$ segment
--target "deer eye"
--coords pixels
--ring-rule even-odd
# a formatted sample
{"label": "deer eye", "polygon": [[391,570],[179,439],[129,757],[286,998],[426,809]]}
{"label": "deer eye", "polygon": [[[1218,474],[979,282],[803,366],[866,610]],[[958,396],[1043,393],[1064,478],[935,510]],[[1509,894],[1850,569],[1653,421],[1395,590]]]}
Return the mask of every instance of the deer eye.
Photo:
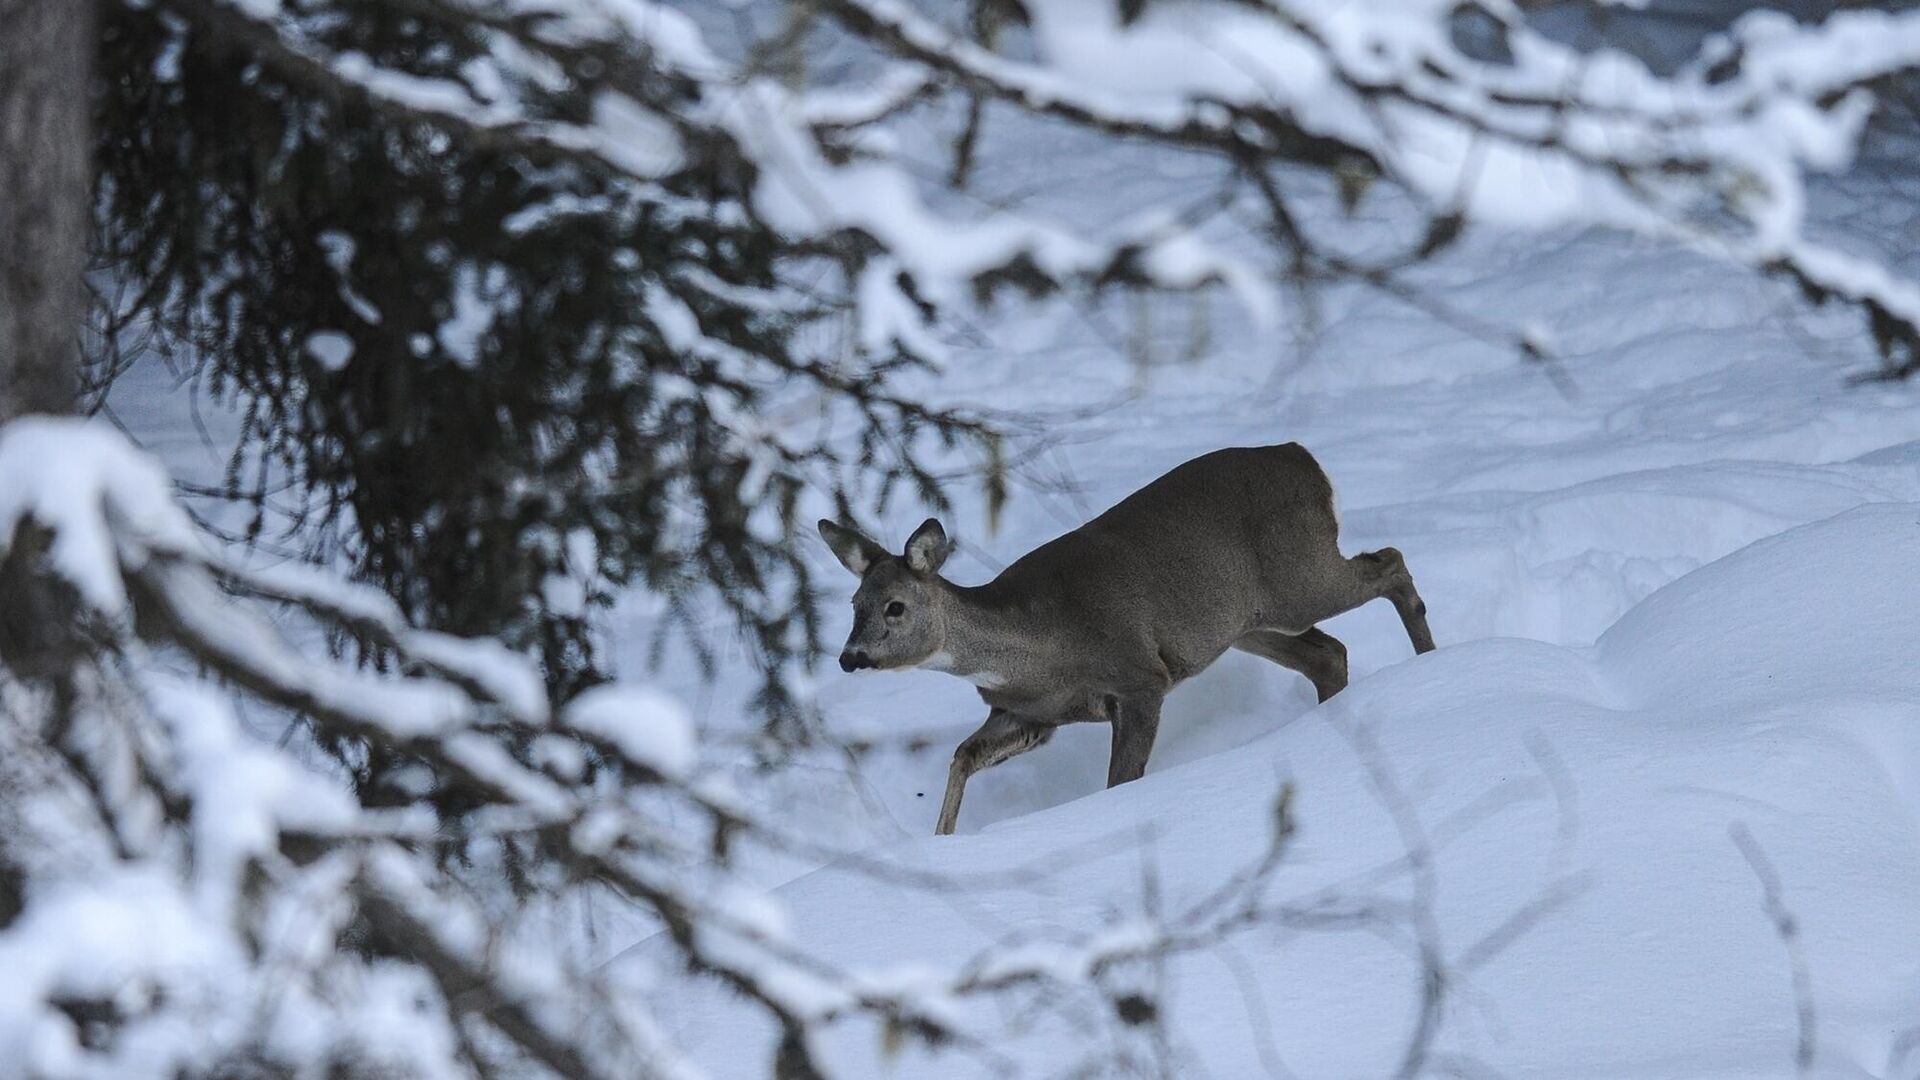
{"label": "deer eye", "polygon": [[906,607],[904,603],[896,600],[889,603],[884,610],[887,617],[896,618],[904,614]]}

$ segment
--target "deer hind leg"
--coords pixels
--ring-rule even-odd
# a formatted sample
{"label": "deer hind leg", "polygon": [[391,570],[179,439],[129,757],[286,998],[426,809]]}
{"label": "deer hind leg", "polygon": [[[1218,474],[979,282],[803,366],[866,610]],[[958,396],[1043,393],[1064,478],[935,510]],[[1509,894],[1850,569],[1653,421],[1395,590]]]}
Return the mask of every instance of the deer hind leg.
{"label": "deer hind leg", "polygon": [[1051,738],[1054,728],[1048,725],[1023,720],[1003,711],[994,710],[982,726],[960,743],[954,754],[942,807],[936,828],[936,835],[949,835],[954,832],[966,782],[975,773],[994,766],[1043,744]]}
{"label": "deer hind leg", "polygon": [[1292,619],[1267,628],[1290,631],[1297,627],[1308,627],[1381,597],[1388,598],[1395,607],[1416,653],[1432,651],[1435,647],[1426,619],[1426,605],[1419,595],[1401,553],[1396,549],[1389,547],[1332,563],[1327,573],[1310,586],[1301,604],[1289,613]]}
{"label": "deer hind leg", "polygon": [[1140,694],[1113,700],[1109,709],[1112,726],[1112,746],[1109,765],[1108,788],[1138,779],[1143,775],[1155,740],[1160,719],[1162,696],[1155,694]]}
{"label": "deer hind leg", "polygon": [[1426,618],[1426,604],[1419,594],[1401,553],[1396,548],[1388,547],[1372,552],[1364,553],[1348,561],[1373,589],[1370,599],[1375,596],[1385,596],[1392,602],[1417,654],[1433,651],[1435,646]]}
{"label": "deer hind leg", "polygon": [[1348,685],[1347,650],[1342,642],[1316,627],[1295,635],[1268,629],[1253,630],[1234,642],[1234,648],[1266,659],[1303,674],[1314,684],[1319,701],[1324,702]]}

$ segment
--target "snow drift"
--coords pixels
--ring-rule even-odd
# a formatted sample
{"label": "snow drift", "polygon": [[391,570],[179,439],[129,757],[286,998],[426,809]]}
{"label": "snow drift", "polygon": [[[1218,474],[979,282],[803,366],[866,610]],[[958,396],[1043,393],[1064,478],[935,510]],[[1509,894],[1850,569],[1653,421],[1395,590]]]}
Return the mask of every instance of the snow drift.
{"label": "snow drift", "polygon": [[[1272,885],[1274,897],[1335,898],[1407,913],[1404,930],[1252,931],[1172,962],[1152,989],[1181,1053],[1213,1075],[1384,1076],[1397,1069],[1418,1021],[1424,947],[1448,970],[1429,1060],[1463,1072],[1532,1077],[1792,1076],[1803,1051],[1816,1077],[1911,1076],[1920,1064],[1920,700],[1920,579],[1910,565],[1920,538],[1920,503],[1870,505],[1757,542],[1658,589],[1586,649],[1509,638],[1460,642],[1361,679],[1334,700],[1248,745],[969,835],[896,844],[883,858],[965,880],[1018,867],[1043,868],[1041,881],[942,896],[833,866],[783,888],[798,943],[850,967],[887,972],[906,954],[923,964],[957,964],[1012,934],[1041,943],[1139,915],[1152,880],[1170,909],[1211,889],[1262,850],[1277,785],[1295,784],[1300,835]],[[715,997],[684,1003],[684,1037],[717,1076],[758,1068],[766,1040],[741,1033],[752,1018]],[[1038,1074],[1082,1060],[1091,1041],[1130,1037],[1117,1019],[1014,1026],[1007,1053]],[[852,1026],[834,1055],[867,1075],[948,1076],[979,1068],[958,1056],[888,1058],[877,1032]]]}

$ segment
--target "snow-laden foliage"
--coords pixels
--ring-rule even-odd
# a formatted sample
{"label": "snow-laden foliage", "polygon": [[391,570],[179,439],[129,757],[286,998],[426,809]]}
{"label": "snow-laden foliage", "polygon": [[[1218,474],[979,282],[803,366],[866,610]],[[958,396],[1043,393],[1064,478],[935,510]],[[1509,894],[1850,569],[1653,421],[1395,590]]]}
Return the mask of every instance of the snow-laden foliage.
{"label": "snow-laden foliage", "polygon": [[219,494],[251,505],[237,538],[283,542],[325,560],[343,554],[415,619],[450,633],[499,635],[538,649],[550,679],[572,692],[606,673],[591,620],[621,589],[639,584],[662,596],[686,637],[708,652],[725,643],[711,600],[769,670],[769,711],[792,719],[787,668],[818,650],[816,613],[793,529],[803,492],[824,489],[847,515],[901,495],[941,502],[940,454],[957,445],[996,474],[998,428],[977,411],[924,404],[907,379],[945,356],[942,315],[981,291],[1140,281],[1182,287],[1224,279],[1261,305],[1257,273],[1154,218],[1103,241],[1021,216],[936,214],[903,163],[869,153],[869,130],[926,89],[916,78],[804,90],[711,49],[686,14],[652,3],[313,0],[291,3],[162,0],[104,5],[99,161],[105,374],[131,363],[169,362],[246,416]]}
{"label": "snow-laden foliage", "polygon": [[647,0],[424,0],[414,15],[462,22],[481,45],[458,69],[424,73],[327,44],[326,5],[207,1],[244,24],[265,57],[391,109],[541,157],[591,156],[636,181],[657,181],[718,153],[752,174],[738,209],[794,240],[833,241],[854,233],[882,249],[854,337],[864,342],[926,340],[927,316],[979,284],[1011,276],[1040,287],[1116,277],[1167,288],[1226,281],[1260,314],[1270,313],[1254,268],[1197,240],[1192,224],[1145,212],[1101,242],[1016,212],[959,215],[931,210],[913,170],[886,138],[860,138],[862,129],[956,91],[1108,134],[1216,154],[1248,174],[1283,242],[1300,245],[1275,165],[1302,165],[1337,173],[1357,200],[1376,179],[1402,187],[1433,215],[1420,257],[1451,241],[1466,222],[1536,229],[1594,223],[1695,245],[1858,302],[1908,326],[1920,325],[1920,289],[1805,237],[1806,174],[1847,166],[1874,101],[1868,86],[1920,66],[1920,15],[1861,8],[1807,26],[1780,12],[1752,11],[1670,74],[1619,48],[1578,49],[1537,31],[1516,6],[1440,0],[1383,0],[1366,4],[1208,0],[1008,0],[971,6],[963,26],[951,7],[894,0],[832,0],[816,6],[882,60],[857,67],[854,85],[781,82],[766,75],[779,50],[803,50],[812,15],[791,15],[792,32],[743,62],[716,55],[687,14]]}
{"label": "snow-laden foliage", "polygon": [[[1793,279],[1815,300],[1843,299],[1866,312],[1890,370],[1903,370],[1920,340],[1920,291],[1875,263],[1806,236],[1806,174],[1846,167],[1874,103],[1865,87],[1920,65],[1920,16],[1869,9],[1838,12],[1812,26],[1773,11],[1752,11],[1670,74],[1618,48],[1578,49],[1538,32],[1518,5],[1430,0],[1337,4],[1292,0],[1109,3],[1105,0],[1034,0],[1004,5],[1025,27],[1027,57],[1017,58],[941,25],[937,7],[898,0],[830,0],[822,7],[870,42],[959,91],[1098,132],[1218,155],[1261,205],[1267,227],[1298,277],[1353,278],[1396,289],[1395,273],[1451,244],[1468,224],[1534,229],[1590,224],[1636,231]],[[1333,173],[1351,201],[1377,180],[1405,190],[1428,221],[1402,255],[1372,263],[1349,258],[1333,238],[1305,233],[1293,206],[1301,170],[1275,171],[1275,164]],[[1549,347],[1530,334],[1511,332],[1510,343],[1531,356]]]}

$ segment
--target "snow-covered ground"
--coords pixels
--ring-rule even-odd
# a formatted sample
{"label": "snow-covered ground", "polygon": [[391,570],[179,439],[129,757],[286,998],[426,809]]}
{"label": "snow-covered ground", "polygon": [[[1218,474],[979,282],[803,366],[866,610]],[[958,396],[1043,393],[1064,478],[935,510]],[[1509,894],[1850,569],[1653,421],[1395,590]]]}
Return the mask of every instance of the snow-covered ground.
{"label": "snow-covered ground", "polygon": [[[1329,889],[1396,902],[1412,898],[1416,876],[1391,870],[1411,841],[1390,810],[1398,799],[1434,849],[1432,945],[1462,969],[1445,994],[1436,1070],[1520,1077],[1756,1077],[1795,1074],[1801,1003],[1810,1010],[1814,1076],[1920,1076],[1920,694],[1920,581],[1910,568],[1920,533],[1920,388],[1845,385],[1870,359],[1854,321],[1810,315],[1788,292],[1695,256],[1590,233],[1547,238],[1480,235],[1425,277],[1441,296],[1485,318],[1542,327],[1559,348],[1563,381],[1378,294],[1327,293],[1312,351],[1216,308],[1206,356],[1184,361],[1189,304],[1161,300],[1114,338],[1149,328],[1164,355],[1144,373],[1118,357],[1096,320],[1137,319],[1126,305],[989,327],[939,390],[955,397],[1049,416],[1032,474],[1067,483],[1023,488],[992,535],[979,499],[965,498],[947,527],[963,541],[947,575],[970,584],[1186,458],[1218,446],[1298,440],[1316,452],[1339,487],[1348,552],[1392,544],[1407,553],[1441,650],[1417,660],[1384,602],[1324,624],[1350,646],[1354,685],[1321,708],[1302,677],[1238,653],[1173,693],[1147,778],[1106,793],[1107,732],[1089,724],[1066,729],[1046,747],[973,778],[956,838],[930,837],[950,748],[984,716],[970,686],[942,674],[821,674],[817,695],[832,727],[850,736],[929,734],[933,749],[868,756],[854,775],[810,771],[774,784],[795,812],[868,838],[870,855],[967,879],[1009,868],[1048,868],[1043,883],[933,895],[830,867],[781,886],[798,942],[856,968],[958,962],[1005,938],[1070,938],[1141,915],[1149,875],[1169,910],[1206,892],[1259,852],[1277,786],[1296,784],[1301,837],[1272,885],[1275,899],[1323,897]],[[1172,965],[1162,987],[1181,1075],[1391,1076],[1416,1024],[1420,974],[1405,937],[1262,929]],[[720,997],[684,1001],[681,1034],[720,1076],[759,1068],[768,1041]],[[1112,1020],[1088,1030],[1041,1024],[1002,1048],[1042,1076],[1128,1037]],[[861,1075],[926,1076],[973,1071],[965,1056],[884,1058],[877,1032],[852,1031],[841,1047]],[[1900,237],[1881,203],[1833,189],[1828,220]],[[1799,933],[1784,940],[1734,830],[1751,836]],[[901,504],[880,525],[897,546],[925,511]],[[1512,918],[1524,929],[1497,950],[1483,943]],[[854,585],[820,548],[822,580]]]}
{"label": "snow-covered ground", "polygon": [[[1920,531],[1920,504],[1866,506],[1756,543],[1659,589],[1587,648],[1502,636],[1461,642],[1362,679],[1321,709],[1271,727],[1238,749],[1156,769],[1132,787],[1082,796],[971,835],[894,844],[887,857],[964,880],[1019,866],[1047,868],[1038,882],[946,894],[879,884],[862,872],[820,871],[782,889],[798,942],[857,968],[894,969],[907,962],[957,965],[1006,935],[1068,939],[1141,911],[1150,874],[1167,910],[1181,910],[1258,857],[1278,779],[1296,784],[1300,837],[1273,884],[1272,899],[1310,905],[1331,895],[1382,906],[1418,899],[1420,875],[1397,863],[1412,844],[1431,848],[1431,936],[1413,940],[1361,930],[1256,929],[1172,964],[1154,986],[1188,1075],[1258,1076],[1276,1060],[1297,1077],[1392,1076],[1414,1024],[1422,972],[1413,945],[1430,945],[1453,967],[1433,1059],[1469,1074],[1521,1077],[1759,1077],[1793,1075],[1799,1030],[1794,961],[1804,964],[1818,1077],[1912,1076],[1920,1066],[1910,1035],[1920,1017],[1920,703],[1911,651],[1920,587],[1908,564]],[[1120,1024],[1082,1029],[1049,1022],[1000,1048],[1042,1076],[1076,1063],[1106,1038],[1125,1045]],[[717,1075],[748,1075],[765,1051],[723,1004],[706,1002],[680,1034],[705,1050]],[[873,1076],[972,1074],[961,1058],[876,1059],[877,1034],[853,1029],[837,1049]],[[1763,881],[1773,876],[1798,934],[1789,944],[1763,908]],[[1731,834],[1749,835],[1766,870],[1756,873]]]}
{"label": "snow-covered ground", "polygon": [[[931,838],[950,748],[985,715],[970,686],[942,675],[819,672],[816,696],[831,729],[850,737],[928,735],[933,747],[737,779],[743,791],[805,829],[862,845],[870,857],[967,879],[1010,867],[1045,868],[1039,881],[942,893],[886,885],[867,873],[786,861],[765,866],[802,945],[857,968],[953,963],[1005,937],[1075,937],[1140,915],[1151,876],[1169,908],[1207,892],[1260,851],[1278,786],[1295,784],[1300,835],[1271,884],[1275,901],[1337,894],[1392,903],[1418,898],[1422,876],[1405,871],[1408,843],[1431,845],[1430,944],[1453,967],[1434,1047],[1436,1072],[1548,1078],[1738,1078],[1793,1075],[1802,1004],[1811,1012],[1814,1076],[1920,1077],[1920,839],[1920,446],[1920,386],[1846,386],[1871,360],[1856,320],[1811,315],[1785,290],[1702,258],[1609,235],[1474,236],[1419,280],[1480,319],[1539,327],[1558,347],[1558,377],[1384,296],[1339,288],[1322,293],[1311,348],[1213,298],[1203,328],[1185,297],[983,315],[929,393],[1030,416],[1014,498],[991,533],[980,496],[962,487],[947,529],[962,542],[946,573],[971,584],[1190,456],[1222,446],[1299,440],[1317,454],[1339,489],[1348,552],[1392,544],[1407,554],[1441,649],[1417,660],[1384,602],[1326,623],[1351,649],[1353,686],[1323,707],[1298,675],[1235,653],[1173,694],[1146,779],[1103,792],[1108,733],[1085,724],[971,782],[957,838]],[[1183,1075],[1390,1076],[1416,1023],[1420,975],[1404,935],[1263,928],[1173,963],[1159,989]],[[1190,162],[1085,160],[1058,146],[1041,159],[1003,161],[988,182],[1012,192],[1043,176],[1066,217],[1199,188]],[[717,1077],[760,1074],[772,1045],[750,1009],[721,994],[673,994],[677,1033]],[[737,723],[753,677],[733,663],[709,686],[684,664],[650,676],[639,661],[652,606],[636,595],[611,624],[627,675],[659,678],[715,728]],[[149,381],[119,394],[120,414],[185,477],[217,475],[178,405]],[[1834,186],[1822,211],[1831,228],[1901,251],[1916,228],[1873,192]],[[1132,1038],[1112,1019],[1085,1031],[1046,1023],[1010,1036],[1005,1051],[1037,1073],[1081,1061],[1094,1041]],[[877,1032],[851,1029],[839,1047],[855,1075],[932,1076],[974,1069],[966,1055],[884,1057]],[[1360,249],[1389,245],[1388,215],[1347,219],[1327,210],[1315,227]],[[899,501],[876,526],[897,546],[926,511]],[[1783,936],[1764,904],[1770,872],[1797,934]],[[816,543],[821,581],[854,586]],[[1734,838],[1750,835],[1759,871]],[[1149,340],[1143,364],[1122,354]]]}

